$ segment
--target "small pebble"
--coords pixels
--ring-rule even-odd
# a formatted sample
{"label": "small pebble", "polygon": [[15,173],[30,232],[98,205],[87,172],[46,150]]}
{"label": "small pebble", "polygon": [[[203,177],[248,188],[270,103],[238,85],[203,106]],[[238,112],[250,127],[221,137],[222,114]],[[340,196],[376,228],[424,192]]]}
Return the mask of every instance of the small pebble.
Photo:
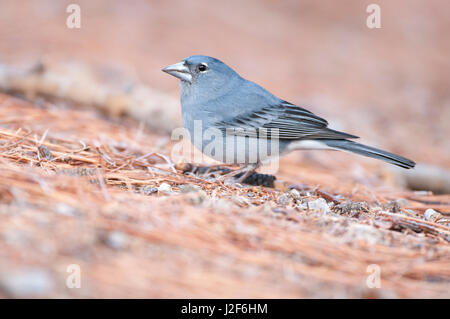
{"label": "small pebble", "polygon": [[421,196],[427,196],[433,194],[429,191],[414,191],[414,195]]}
{"label": "small pebble", "polygon": [[126,234],[119,231],[113,231],[108,234],[107,235],[104,239],[105,244],[111,248],[116,249],[114,250],[119,250],[123,249],[127,247],[129,242],[128,237]]}
{"label": "small pebble", "polygon": [[166,194],[168,194],[172,193],[172,188],[169,184],[165,183],[162,183],[158,188],[158,192]]}
{"label": "small pebble", "polygon": [[326,213],[330,212],[330,209],[326,201],[322,198],[318,198],[317,200],[311,201],[307,203],[309,209],[317,211],[321,213]]}
{"label": "small pebble", "polygon": [[149,186],[144,186],[146,187],[143,187],[141,191],[142,191],[143,194],[147,196],[152,194],[158,192],[158,188]]}
{"label": "small pebble", "polygon": [[299,191],[296,189],[291,189],[289,192],[289,193],[293,199],[298,200],[302,199],[301,198]]}
{"label": "small pebble", "polygon": [[284,206],[288,205],[291,201],[291,200],[290,196],[286,194],[283,194],[278,198],[277,203],[279,205]]}
{"label": "small pebble", "polygon": [[432,209],[427,209],[424,214],[424,218],[425,220],[434,222],[435,221],[441,217],[441,214],[438,212]]}

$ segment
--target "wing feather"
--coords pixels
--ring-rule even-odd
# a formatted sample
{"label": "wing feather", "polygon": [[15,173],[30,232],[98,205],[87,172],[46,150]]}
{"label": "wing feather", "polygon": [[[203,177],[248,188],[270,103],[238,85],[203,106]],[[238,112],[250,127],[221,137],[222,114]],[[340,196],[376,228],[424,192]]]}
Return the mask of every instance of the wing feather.
{"label": "wing feather", "polygon": [[228,134],[245,136],[270,138],[276,135],[281,139],[339,139],[358,138],[357,136],[333,130],[328,128],[328,122],[324,119],[303,108],[297,106],[287,102],[283,102],[278,105],[265,107],[258,110],[237,116],[232,119],[219,122],[215,124],[221,129]]}

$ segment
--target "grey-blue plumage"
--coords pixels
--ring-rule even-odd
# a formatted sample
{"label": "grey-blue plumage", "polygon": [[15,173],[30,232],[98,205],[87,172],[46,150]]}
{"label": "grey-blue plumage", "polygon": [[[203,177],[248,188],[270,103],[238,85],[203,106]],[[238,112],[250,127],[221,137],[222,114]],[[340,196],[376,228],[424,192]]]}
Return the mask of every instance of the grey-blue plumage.
{"label": "grey-blue plumage", "polygon": [[[211,57],[197,55],[186,58],[179,63],[166,67],[164,71],[180,79],[182,114],[183,126],[190,132],[191,140],[195,143],[194,138],[195,124],[201,122],[202,135],[207,129],[214,128],[221,131],[225,137],[223,144],[223,152],[215,152],[209,155],[223,162],[238,164],[251,164],[250,158],[255,159],[257,165],[266,159],[261,154],[270,152],[261,151],[261,147],[267,147],[265,143],[256,150],[247,146],[253,142],[263,139],[271,141],[276,138],[278,142],[280,155],[299,149],[336,149],[346,151],[378,159],[406,168],[413,168],[416,164],[408,159],[385,151],[351,141],[359,137],[330,129],[326,120],[301,107],[294,105],[275,96],[257,84],[243,78],[232,69],[222,62]],[[233,157],[226,156],[227,144],[237,140],[241,141],[235,145]],[[202,137],[195,146],[203,151],[211,139]],[[261,130],[269,131],[268,135],[261,134]],[[253,152],[259,152],[257,157],[251,156]],[[273,137],[270,132],[277,132]]]}

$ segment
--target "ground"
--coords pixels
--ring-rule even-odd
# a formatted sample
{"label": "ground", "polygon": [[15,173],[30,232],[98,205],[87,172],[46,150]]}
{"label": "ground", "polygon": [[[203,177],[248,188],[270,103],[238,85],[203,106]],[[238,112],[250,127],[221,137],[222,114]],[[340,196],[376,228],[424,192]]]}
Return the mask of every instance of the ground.
{"label": "ground", "polygon": [[[450,195],[434,194],[426,188],[411,190],[402,173],[386,164],[354,155],[331,152],[295,152],[281,159],[275,188],[233,184],[202,175],[184,174],[170,152],[175,142],[170,140],[170,129],[179,126],[178,88],[175,80],[159,70],[195,52],[221,57],[242,73],[285,99],[308,108],[330,121],[331,127],[361,136],[362,141],[414,159],[419,166],[434,165],[445,177],[450,167],[448,71],[449,41],[440,36],[448,29],[447,4],[437,1],[382,2],[383,28],[377,31],[365,28],[365,6],[351,0],[345,8],[329,0],[324,6],[312,2],[240,2],[196,3],[180,1],[166,2],[79,2],[82,9],[82,29],[72,30],[65,28],[65,6],[50,1],[6,2],[0,4],[1,37],[0,100],[0,297],[104,297],[171,298],[228,297],[275,298],[328,297],[372,298],[450,297]],[[73,288],[76,270],[81,270],[81,288]],[[91,80],[91,69],[99,78]]]}

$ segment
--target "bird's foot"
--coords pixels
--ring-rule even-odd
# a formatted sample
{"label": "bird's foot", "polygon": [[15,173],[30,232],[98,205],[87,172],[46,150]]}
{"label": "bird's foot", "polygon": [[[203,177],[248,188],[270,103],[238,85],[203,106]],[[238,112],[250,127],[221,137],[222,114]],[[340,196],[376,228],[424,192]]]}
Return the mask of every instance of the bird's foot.
{"label": "bird's foot", "polygon": [[218,179],[223,180],[229,178],[237,178],[236,182],[256,186],[274,187],[274,182],[277,178],[273,175],[263,174],[257,173],[253,170],[257,168],[254,165],[241,168],[236,170],[232,170],[228,167],[222,165],[204,166],[195,165],[193,164],[183,163],[183,165],[178,165],[177,169],[181,170],[184,173],[191,173],[196,175],[211,174],[219,175]]}
{"label": "bird's foot", "polygon": [[176,163],[175,168],[182,171],[182,173],[186,174],[187,173],[191,173],[197,175],[207,174],[212,173],[227,173],[231,171],[232,170],[227,167],[222,166],[224,165],[217,165],[205,166],[182,162],[184,163],[177,164]]}
{"label": "bird's foot", "polygon": [[223,180],[228,178],[236,176],[238,174],[243,174],[237,181],[238,183],[242,183],[246,178],[250,174],[258,167],[258,164],[251,164],[243,166],[242,167],[236,170],[230,172],[223,175],[218,178],[219,180]]}
{"label": "bird's foot", "polygon": [[246,167],[243,167],[236,170],[233,170],[226,172],[222,175],[217,178],[219,180],[223,180],[234,177],[236,175],[242,173],[246,173],[247,169]]}
{"label": "bird's foot", "polygon": [[274,182],[277,178],[273,175],[263,174],[256,173],[255,170],[260,166],[257,164],[251,164],[239,169],[226,174],[226,177],[230,176],[238,179],[235,181],[238,183],[242,183],[255,186],[259,186],[274,187]]}
{"label": "bird's foot", "polygon": [[[267,187],[274,188],[274,181],[276,180],[276,176],[267,174],[263,174],[255,172],[251,172],[246,178],[241,181],[237,181],[240,183],[244,183],[249,185],[258,186],[263,186]],[[238,174],[234,176],[240,179],[244,174],[245,173],[238,173]]]}

